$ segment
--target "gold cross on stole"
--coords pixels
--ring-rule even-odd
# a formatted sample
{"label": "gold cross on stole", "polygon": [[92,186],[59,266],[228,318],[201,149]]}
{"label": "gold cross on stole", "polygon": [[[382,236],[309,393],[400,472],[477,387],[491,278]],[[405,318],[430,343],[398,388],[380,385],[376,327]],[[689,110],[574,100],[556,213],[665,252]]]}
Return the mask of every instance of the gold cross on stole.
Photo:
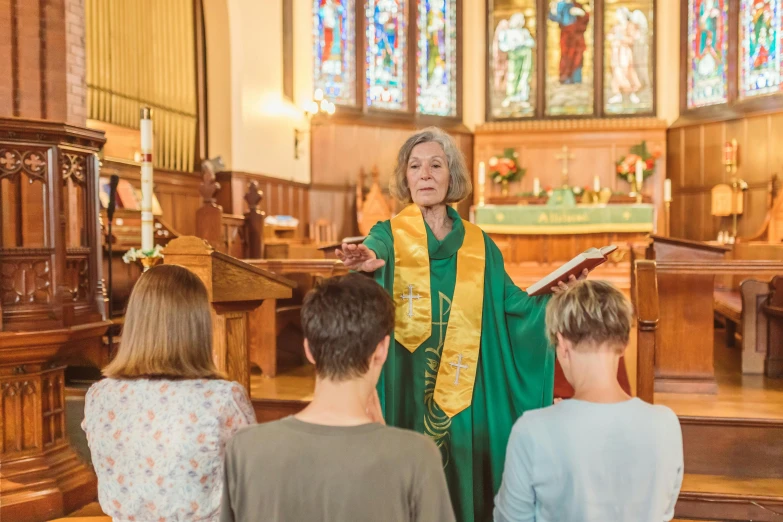
{"label": "gold cross on stole", "polygon": [[450,366],[455,367],[456,371],[456,374],[454,384],[457,385],[459,384],[459,380],[460,370],[463,369],[467,369],[469,365],[463,365],[462,362],[462,354],[458,354],[458,361],[455,363],[450,363]]}
{"label": "gold cross on stole", "polygon": [[421,296],[413,294],[414,285],[410,284],[408,287],[408,294],[403,293],[400,297],[404,300],[408,300],[408,310],[407,317],[413,317],[413,299],[421,299]]}

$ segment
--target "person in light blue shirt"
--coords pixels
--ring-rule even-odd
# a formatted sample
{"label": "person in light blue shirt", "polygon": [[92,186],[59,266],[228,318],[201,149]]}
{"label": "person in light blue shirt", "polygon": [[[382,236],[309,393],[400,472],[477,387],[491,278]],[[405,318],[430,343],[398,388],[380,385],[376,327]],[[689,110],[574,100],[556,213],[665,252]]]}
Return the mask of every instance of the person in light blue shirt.
{"label": "person in light blue shirt", "polygon": [[547,307],[546,322],[548,331],[566,378],[576,391],[573,397],[546,408],[526,412],[514,425],[509,441],[502,483],[495,500],[494,518],[496,522],[659,522],[672,520],[684,473],[681,427],[675,414],[665,406],[651,405],[627,395],[616,380],[619,361],[629,341],[632,314],[630,305],[622,293],[610,284],[602,281],[583,280],[553,297]]}

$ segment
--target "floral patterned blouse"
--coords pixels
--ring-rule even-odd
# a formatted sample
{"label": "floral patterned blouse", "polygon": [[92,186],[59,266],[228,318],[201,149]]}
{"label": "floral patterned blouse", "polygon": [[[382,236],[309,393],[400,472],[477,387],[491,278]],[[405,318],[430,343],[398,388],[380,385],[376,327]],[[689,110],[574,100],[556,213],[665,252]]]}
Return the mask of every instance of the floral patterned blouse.
{"label": "floral patterned blouse", "polygon": [[84,420],[81,425],[87,437],[98,482],[98,493],[101,509],[116,521],[218,521],[223,485],[223,464],[225,444],[238,429],[256,422],[253,408],[243,387],[237,383],[220,380],[115,379],[107,378],[93,385],[86,395]]}

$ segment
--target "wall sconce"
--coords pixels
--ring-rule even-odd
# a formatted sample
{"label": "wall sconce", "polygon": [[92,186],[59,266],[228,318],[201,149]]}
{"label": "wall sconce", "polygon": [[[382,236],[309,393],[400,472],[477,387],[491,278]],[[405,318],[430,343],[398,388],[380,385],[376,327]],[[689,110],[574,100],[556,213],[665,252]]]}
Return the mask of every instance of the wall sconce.
{"label": "wall sconce", "polygon": [[[333,115],[335,111],[335,104],[325,99],[323,91],[319,88],[314,93],[313,99],[306,106],[304,113],[307,120],[311,127],[318,124],[311,121],[313,116],[319,113],[325,114],[329,116]],[[294,130],[295,139],[294,148],[294,155],[295,159],[299,159],[299,146],[302,140],[303,136],[309,133],[310,129],[295,129]]]}

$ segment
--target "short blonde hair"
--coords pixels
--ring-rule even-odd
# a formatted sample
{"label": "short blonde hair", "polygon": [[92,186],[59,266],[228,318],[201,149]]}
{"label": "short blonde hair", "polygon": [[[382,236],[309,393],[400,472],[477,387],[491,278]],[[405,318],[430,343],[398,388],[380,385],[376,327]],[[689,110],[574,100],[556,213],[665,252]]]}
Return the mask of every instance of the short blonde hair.
{"label": "short blonde hair", "polygon": [[113,361],[103,369],[105,377],[124,378],[162,377],[186,379],[209,378],[224,378],[215,366],[212,356],[212,322],[206,287],[195,274],[183,267],[174,265],[162,265],[146,271],[135,284],[126,311],[119,350]]}
{"label": "short blonde hair", "polygon": [[619,352],[625,349],[629,341],[632,317],[632,308],[625,296],[618,289],[608,282],[595,280],[583,280],[570,285],[568,289],[552,297],[546,308],[546,320],[547,332],[553,345],[557,346],[557,333],[572,342],[577,348],[596,348],[607,343]]}
{"label": "short blonde hair", "polygon": [[448,192],[444,201],[447,204],[456,203],[468,197],[472,192],[472,182],[462,153],[451,136],[439,128],[435,127],[428,127],[410,136],[399,150],[394,173],[390,181],[389,188],[391,195],[404,204],[412,204],[412,199],[406,176],[408,162],[413,149],[418,145],[423,143],[434,142],[439,144],[446,155],[450,177]]}

